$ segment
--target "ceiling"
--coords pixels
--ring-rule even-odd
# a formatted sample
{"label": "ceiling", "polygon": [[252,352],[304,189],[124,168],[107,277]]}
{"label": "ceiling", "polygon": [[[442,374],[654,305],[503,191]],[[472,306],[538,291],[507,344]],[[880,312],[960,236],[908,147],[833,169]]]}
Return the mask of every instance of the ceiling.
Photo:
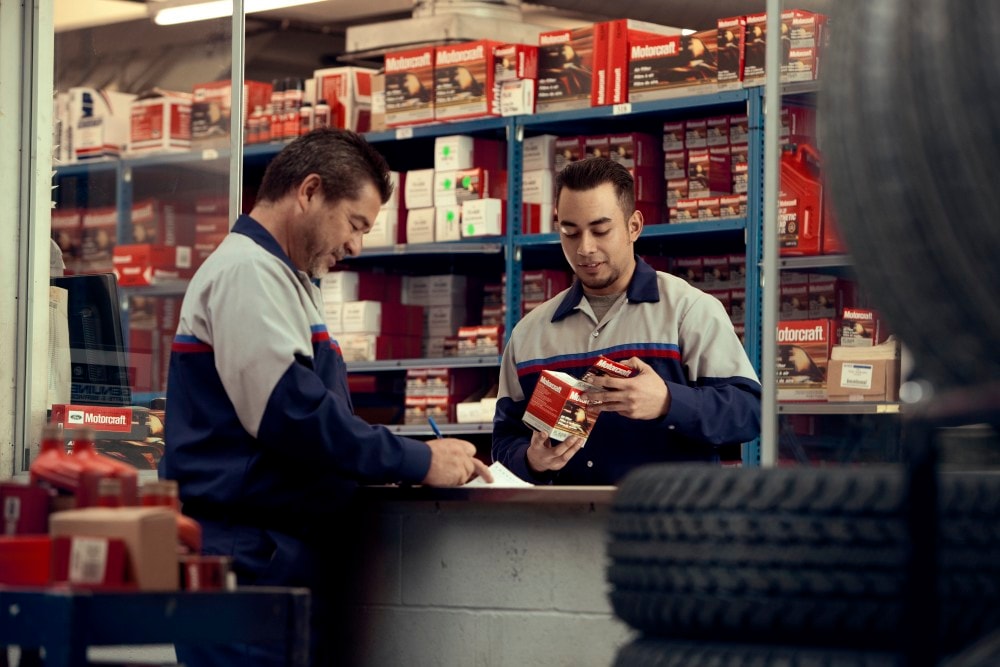
{"label": "ceiling", "polygon": [[[715,18],[762,12],[766,9],[766,0],[630,0],[626,5],[629,18],[657,21],[681,27],[704,28],[714,24]],[[330,24],[357,23],[391,14],[407,16],[413,8],[414,0],[326,0],[313,4],[261,13],[262,17],[317,25]],[[147,18],[147,6],[156,3],[142,0],[53,0],[55,28],[58,32]],[[558,14],[564,13],[577,16],[620,17],[622,13],[616,4],[603,0],[545,0],[541,2],[527,0],[523,6],[527,15],[539,16],[543,25],[550,24],[545,19],[550,13],[546,6],[556,9]],[[796,0],[792,6],[803,9],[818,11],[828,10],[833,0]]]}

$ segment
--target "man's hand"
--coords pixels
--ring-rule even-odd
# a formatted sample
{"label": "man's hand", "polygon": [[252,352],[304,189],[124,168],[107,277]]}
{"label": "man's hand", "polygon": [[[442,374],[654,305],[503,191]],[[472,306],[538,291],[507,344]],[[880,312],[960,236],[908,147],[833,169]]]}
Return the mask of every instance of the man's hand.
{"label": "man's hand", "polygon": [[475,458],[476,448],[471,442],[454,438],[433,439],[426,443],[431,449],[431,464],[423,484],[442,487],[461,486],[477,475],[489,483],[493,483],[493,476],[488,467],[481,461]]}
{"label": "man's hand", "polygon": [[632,419],[648,420],[660,418],[667,414],[670,408],[670,394],[665,382],[649,365],[637,358],[633,357],[624,362],[638,372],[630,378],[615,378],[607,376],[594,377],[591,383],[601,388],[587,392],[581,397],[588,401],[591,409],[599,411],[615,412]]}
{"label": "man's hand", "polygon": [[530,445],[526,453],[529,467],[536,472],[553,471],[562,469],[568,462],[585,444],[585,439],[579,436],[569,436],[562,443],[552,442],[550,447],[550,440],[545,433],[533,430]]}

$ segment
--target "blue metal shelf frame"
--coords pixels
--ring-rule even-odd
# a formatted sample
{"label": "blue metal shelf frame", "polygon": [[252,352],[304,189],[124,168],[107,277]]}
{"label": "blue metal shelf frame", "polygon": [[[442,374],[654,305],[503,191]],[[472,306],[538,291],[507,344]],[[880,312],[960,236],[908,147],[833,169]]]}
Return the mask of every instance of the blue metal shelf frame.
{"label": "blue metal shelf frame", "polygon": [[[764,111],[763,88],[748,88],[748,186],[746,240],[747,256],[744,345],[749,358],[760,378],[764,378],[761,366],[761,331],[763,296],[759,268],[762,262],[763,242],[763,187],[764,167],[763,163],[764,147]],[[760,437],[742,446],[742,461],[746,467],[761,467]],[[766,286],[775,290],[777,286]]]}

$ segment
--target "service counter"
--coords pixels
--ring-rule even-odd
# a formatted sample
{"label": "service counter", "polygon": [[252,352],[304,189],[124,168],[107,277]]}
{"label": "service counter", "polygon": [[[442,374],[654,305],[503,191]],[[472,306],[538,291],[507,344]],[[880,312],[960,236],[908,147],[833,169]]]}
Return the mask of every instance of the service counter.
{"label": "service counter", "polygon": [[472,665],[523,667],[533,665],[607,666],[612,663],[617,647],[631,638],[631,630],[613,616],[607,596],[606,571],[607,522],[615,487],[451,488],[368,487],[359,492],[357,513],[360,562],[349,603],[350,650],[357,664],[422,666]]}

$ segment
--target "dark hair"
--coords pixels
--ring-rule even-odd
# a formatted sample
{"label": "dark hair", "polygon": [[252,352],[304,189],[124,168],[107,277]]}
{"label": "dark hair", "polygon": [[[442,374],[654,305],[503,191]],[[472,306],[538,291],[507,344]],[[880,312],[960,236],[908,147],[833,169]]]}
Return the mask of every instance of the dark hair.
{"label": "dark hair", "polygon": [[360,135],[348,130],[332,128],[322,128],[310,132],[289,143],[267,166],[257,197],[259,201],[276,202],[301,183],[311,173],[320,175],[324,197],[329,200],[357,199],[365,183],[370,181],[379,193],[383,205],[390,198],[393,187],[388,175],[389,168],[384,158]]}
{"label": "dark hair", "polygon": [[555,197],[558,204],[561,192],[564,188],[575,191],[584,191],[596,188],[606,183],[611,183],[614,187],[618,202],[626,220],[631,216],[635,209],[634,179],[628,169],[619,163],[603,157],[591,157],[568,164],[557,176]]}

